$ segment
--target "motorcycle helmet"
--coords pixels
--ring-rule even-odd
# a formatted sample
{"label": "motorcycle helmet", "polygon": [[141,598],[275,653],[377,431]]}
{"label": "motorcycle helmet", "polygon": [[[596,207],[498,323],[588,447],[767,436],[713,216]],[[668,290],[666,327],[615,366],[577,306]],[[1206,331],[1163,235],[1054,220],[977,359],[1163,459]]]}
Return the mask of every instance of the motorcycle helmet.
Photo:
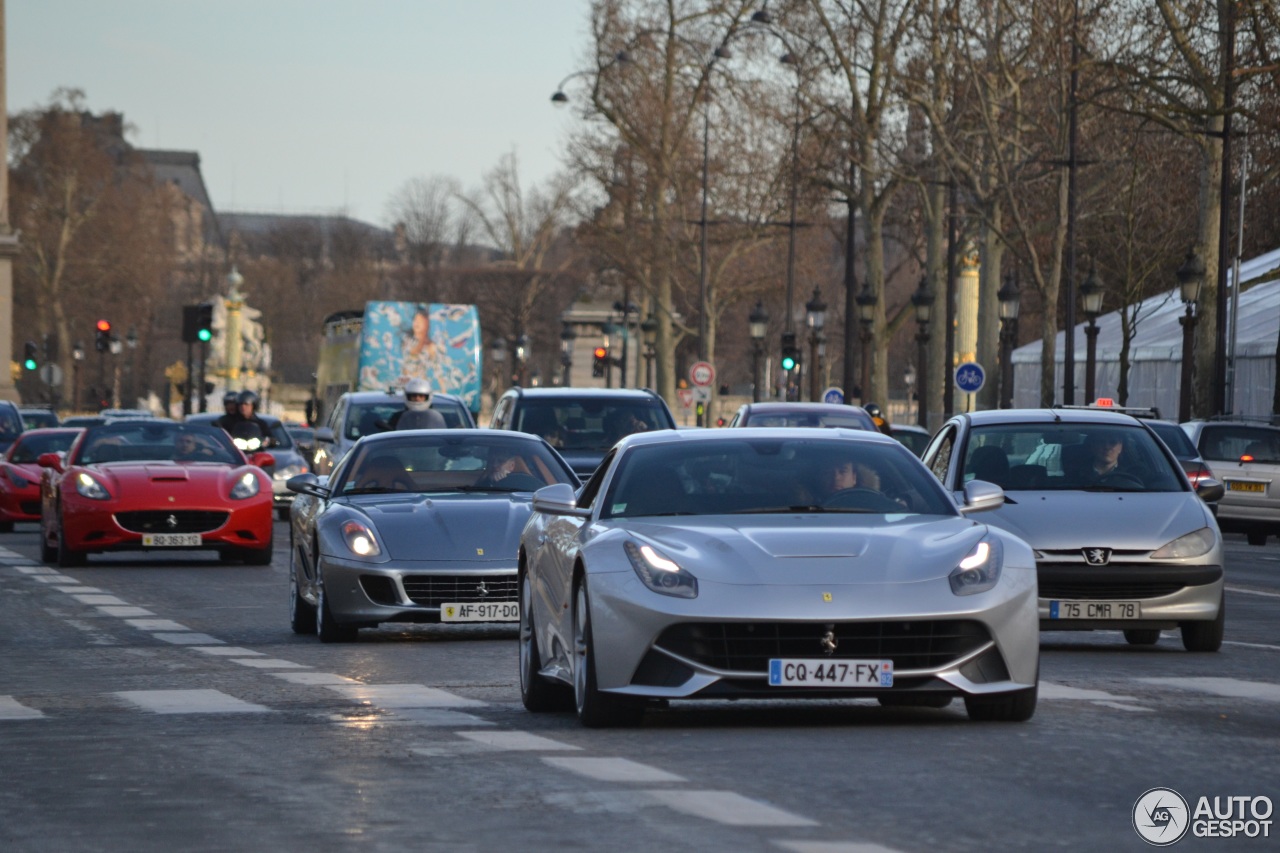
{"label": "motorcycle helmet", "polygon": [[424,411],[429,408],[432,395],[431,387],[427,381],[419,378],[410,380],[405,386],[406,406],[409,411]]}

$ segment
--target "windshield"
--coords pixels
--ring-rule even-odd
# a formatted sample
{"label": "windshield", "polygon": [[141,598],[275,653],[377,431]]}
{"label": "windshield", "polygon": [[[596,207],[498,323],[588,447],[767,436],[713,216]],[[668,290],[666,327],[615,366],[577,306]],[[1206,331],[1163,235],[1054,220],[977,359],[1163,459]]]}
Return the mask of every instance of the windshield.
{"label": "windshield", "polygon": [[780,427],[845,428],[875,431],[875,427],[869,416],[863,415],[852,410],[846,412],[814,411],[795,410],[797,411],[773,411],[751,414],[742,426],[761,427]]}
{"label": "windshield", "polygon": [[566,483],[576,487],[579,480],[564,463],[542,443],[497,433],[493,436],[426,436],[420,433],[404,433],[404,440],[359,444],[352,459],[340,471],[334,487],[336,494],[396,492],[531,492],[554,483]]}
{"label": "windshield", "polygon": [[24,434],[10,450],[10,461],[14,463],[35,463],[39,456],[45,453],[66,451],[78,435],[79,431],[62,431],[40,434]]}
{"label": "windshield", "polygon": [[1179,425],[1171,422],[1148,421],[1147,424],[1179,459],[1192,459],[1199,455],[1193,443]]}
{"label": "windshield", "polygon": [[1031,490],[1083,490],[1145,492],[1175,492],[1185,488],[1172,463],[1150,433],[1138,426],[1070,423],[1037,423],[982,426],[972,429],[966,451],[962,479],[956,488],[973,479],[992,482],[1008,491]]}
{"label": "windshield", "polygon": [[129,461],[173,461],[195,463],[243,464],[243,458],[224,431],[213,427],[142,419],[115,422],[87,429],[71,464],[82,465]]}
{"label": "windshield", "polygon": [[600,517],[607,518],[671,515],[702,515],[819,512],[956,515],[956,507],[929,472],[904,446],[847,439],[777,439],[751,438],[635,446],[619,460]]}
{"label": "windshield", "polygon": [[[375,403],[353,404],[346,420],[345,438],[352,440],[356,440],[363,436],[376,434],[390,430],[392,417],[405,409],[405,403],[403,399]],[[464,421],[463,406],[455,401],[435,397],[432,401],[431,409],[438,412],[443,416],[447,428],[464,428],[470,425]]]}
{"label": "windshield", "polygon": [[566,451],[606,451],[620,439],[631,433],[668,429],[673,427],[660,405],[653,401],[639,400],[563,399],[557,400],[526,401],[520,408],[513,426],[516,430],[541,436],[553,446]]}
{"label": "windshield", "polygon": [[[1200,446],[1203,457],[1210,461],[1228,461],[1233,462],[1246,461],[1275,464],[1280,464],[1280,430],[1259,426],[1237,425],[1215,425],[1205,427],[1200,438]],[[1245,456],[1252,457],[1244,461]]]}

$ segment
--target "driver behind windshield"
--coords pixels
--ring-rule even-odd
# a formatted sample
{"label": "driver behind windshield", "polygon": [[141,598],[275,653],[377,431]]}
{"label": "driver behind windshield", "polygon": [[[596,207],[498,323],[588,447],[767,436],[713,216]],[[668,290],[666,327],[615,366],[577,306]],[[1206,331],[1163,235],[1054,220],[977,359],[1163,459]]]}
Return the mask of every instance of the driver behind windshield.
{"label": "driver behind windshield", "polygon": [[1087,484],[1100,482],[1113,475],[1126,474],[1136,476],[1136,472],[1127,465],[1124,457],[1125,445],[1123,434],[1117,430],[1094,430],[1087,435],[1083,443],[1084,452],[1081,457],[1077,458],[1069,474],[1077,482]]}

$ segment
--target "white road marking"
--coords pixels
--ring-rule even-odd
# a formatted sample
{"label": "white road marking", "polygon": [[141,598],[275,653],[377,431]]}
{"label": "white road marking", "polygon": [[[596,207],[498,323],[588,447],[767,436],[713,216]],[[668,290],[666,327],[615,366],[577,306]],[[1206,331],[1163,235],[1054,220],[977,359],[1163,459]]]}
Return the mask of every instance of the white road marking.
{"label": "white road marking", "polygon": [[1280,651],[1280,646],[1275,645],[1252,643],[1236,641],[1228,641],[1224,640],[1224,645],[1231,645],[1252,648],[1256,648]]}
{"label": "white road marking", "polygon": [[101,606],[97,609],[105,615],[122,618],[129,617],[142,617],[155,616],[156,614],[142,607],[122,605],[124,606]]}
{"label": "white road marking", "polygon": [[497,750],[514,751],[578,751],[579,747],[571,745],[523,731],[461,731],[454,733],[461,737]]}
{"label": "white road marking", "polygon": [[1154,712],[1154,709],[1149,708],[1139,705],[1124,704],[1119,702],[1105,701],[1095,701],[1091,704],[1115,709],[1133,712]]}
{"label": "white road marking", "polygon": [[261,656],[263,653],[240,647],[224,646],[198,646],[191,646],[191,650],[209,655],[216,656],[244,657]]}
{"label": "white road marking", "polygon": [[309,669],[310,666],[282,659],[268,658],[249,658],[247,659],[232,659],[231,662],[247,667],[263,669]]}
{"label": "white road marking", "polygon": [[1261,700],[1280,703],[1280,685],[1268,683],[1217,677],[1195,677],[1167,678],[1138,678],[1142,682],[1207,693],[1223,697]]}
{"label": "white road marking", "polygon": [[94,587],[84,586],[57,586],[53,589],[68,594],[77,593],[101,593],[102,590]]}
{"label": "white road marking", "polygon": [[244,701],[213,689],[122,691],[114,694],[143,709],[159,714],[225,713],[258,713],[271,711],[267,707]]}
{"label": "white road marking", "polygon": [[50,574],[46,575],[40,575],[32,576],[31,579],[41,583],[50,584],[77,584],[81,583],[73,578],[57,574]]}
{"label": "white road marking", "polygon": [[647,790],[643,792],[657,802],[679,812],[733,826],[817,826],[817,822],[730,791],[701,790]]}
{"label": "white road marking", "polygon": [[154,633],[152,636],[165,642],[178,645],[213,645],[224,644],[224,642],[207,634],[191,632],[185,633]]}
{"label": "white road marking", "polygon": [[0,694],[0,720],[20,720],[45,718],[45,715],[40,711],[23,705],[10,696]]}
{"label": "white road marking", "polygon": [[800,853],[901,853],[895,849],[872,843],[838,841],[834,842],[822,841],[791,841],[774,839],[772,843],[784,849]]}
{"label": "white road marking", "polygon": [[672,773],[623,758],[603,758],[546,756],[542,759],[544,763],[594,780],[605,782],[663,783],[685,783],[687,779]]}
{"label": "white road marking", "polygon": [[1224,588],[1231,592],[1265,597],[1280,598],[1280,593],[1269,592],[1232,586],[1228,586]]}
{"label": "white road marking", "polygon": [[303,685],[323,685],[360,683],[353,679],[333,673],[313,672],[271,672],[269,674],[291,683]]}
{"label": "white road marking", "polygon": [[1114,695],[1100,690],[1077,688],[1041,680],[1039,684],[1038,695],[1040,699],[1084,700],[1092,701],[1138,701],[1135,697]]}
{"label": "white road marking", "polygon": [[[492,752],[491,748],[475,742],[456,742],[429,746],[411,747],[410,752],[426,758],[452,758],[463,755],[475,755]],[[388,722],[386,719],[380,722]]]}
{"label": "white road marking", "polygon": [[75,594],[71,597],[81,603],[88,605],[125,605],[128,603],[114,595],[104,594]]}
{"label": "white road marking", "polygon": [[[395,711],[387,722],[403,722],[434,727],[445,727],[453,729],[464,727],[494,726],[494,723],[464,712],[443,709],[423,708],[409,708]],[[468,747],[477,746],[473,741],[459,745]]]}
{"label": "white road marking", "polygon": [[461,697],[447,691],[416,684],[378,684],[362,685],[327,685],[328,689],[333,690],[351,699],[391,709],[400,708],[431,707],[479,707],[489,704],[482,701]]}
{"label": "white road marking", "polygon": [[189,631],[189,628],[175,621],[164,619],[125,619],[126,623],[140,630],[149,631],[171,631],[176,632]]}
{"label": "white road marking", "polygon": [[39,565],[15,565],[11,564],[14,569],[19,572],[26,575],[52,575],[59,573],[54,569]]}

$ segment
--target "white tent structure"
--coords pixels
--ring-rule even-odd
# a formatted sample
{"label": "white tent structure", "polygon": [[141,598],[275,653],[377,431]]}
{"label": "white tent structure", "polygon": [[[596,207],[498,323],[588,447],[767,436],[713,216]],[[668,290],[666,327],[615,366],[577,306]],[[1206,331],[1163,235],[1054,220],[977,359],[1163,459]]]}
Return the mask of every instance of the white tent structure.
{"label": "white tent structure", "polygon": [[[1275,360],[1280,320],[1280,248],[1240,265],[1240,278],[1243,284],[1238,299],[1238,333],[1235,338],[1234,380],[1229,409],[1237,415],[1270,416],[1275,382]],[[1139,318],[1130,353],[1128,406],[1157,408],[1165,418],[1177,417],[1183,330],[1178,320],[1186,312],[1177,288],[1137,303]],[[1098,316],[1095,393],[1099,397],[1116,397],[1119,380],[1119,359],[1122,340],[1121,315],[1119,311]],[[1040,371],[1042,342],[1038,340],[1014,350],[1012,359],[1014,371],[1013,406],[1034,407],[1040,404]],[[1084,322],[1075,328],[1075,402],[1083,405],[1087,339]],[[1064,332],[1056,336],[1055,399],[1062,402]],[[1195,382],[1207,381],[1206,377],[1197,376]]]}

